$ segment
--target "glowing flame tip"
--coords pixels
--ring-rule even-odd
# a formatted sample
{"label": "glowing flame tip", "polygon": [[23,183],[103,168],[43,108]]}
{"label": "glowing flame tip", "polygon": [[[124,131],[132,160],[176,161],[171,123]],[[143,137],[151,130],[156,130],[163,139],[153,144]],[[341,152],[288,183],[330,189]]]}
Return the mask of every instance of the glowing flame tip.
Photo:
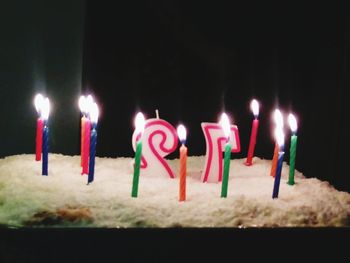
{"label": "glowing flame tip", "polygon": [[297,121],[294,115],[293,114],[289,114],[288,118],[288,122],[292,132],[294,133],[296,132],[298,127],[297,126]]}
{"label": "glowing flame tip", "polygon": [[135,124],[136,130],[136,134],[142,133],[144,130],[145,124],[145,120],[144,115],[140,112],[138,112],[135,118]]}
{"label": "glowing flame tip", "polygon": [[224,132],[225,137],[228,138],[229,138],[230,132],[230,122],[228,117],[226,113],[222,113],[220,121],[220,123]]}
{"label": "glowing flame tip", "polygon": [[251,110],[252,110],[255,117],[257,117],[259,114],[259,104],[257,100],[255,99],[253,99],[251,103]]}
{"label": "glowing flame tip", "polygon": [[185,143],[187,134],[186,129],[184,126],[185,125],[180,124],[177,128],[177,130],[178,136],[180,140],[183,144]]}

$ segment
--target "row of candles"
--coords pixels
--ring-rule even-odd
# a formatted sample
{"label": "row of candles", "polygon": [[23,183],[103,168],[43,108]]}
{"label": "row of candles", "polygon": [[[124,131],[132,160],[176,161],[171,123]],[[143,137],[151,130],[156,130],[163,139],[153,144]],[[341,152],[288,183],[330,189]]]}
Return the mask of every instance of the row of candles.
{"label": "row of candles", "polygon": [[[138,197],[139,174],[159,174],[175,178],[174,173],[167,163],[164,157],[175,150],[179,139],[181,143],[180,152],[179,195],[179,201],[186,201],[186,184],[187,164],[186,129],[181,123],[176,129],[165,120],[159,119],[157,111],[157,118],[146,120],[140,111],[135,117],[135,128],[132,138],[132,142],[135,153],[131,197]],[[226,113],[222,113],[219,123],[201,123],[206,141],[206,159],[202,177],[202,182],[222,182],[221,189],[221,197],[227,198],[231,153],[240,152],[240,143],[237,125],[231,125],[229,118]],[[94,181],[95,160],[97,137],[97,127],[99,110],[91,95],[79,97],[79,106],[82,114],[81,121],[81,159],[82,175],[88,174],[88,185]],[[49,99],[37,94],[34,101],[35,107],[38,113],[36,139],[36,161],[42,160],[42,175],[48,176],[49,128],[48,122],[50,109]],[[277,108],[274,112],[275,130],[275,147],[270,174],[274,179],[272,198],[278,198],[281,174],[284,155],[283,115]],[[250,103],[254,115],[247,158],[244,164],[248,166],[252,166],[259,124],[259,103],[255,99]],[[292,132],[290,152],[290,164],[288,184],[294,186],[294,178],[297,136],[297,121],[293,114],[289,114],[288,121]],[[220,155],[224,151],[224,158]]]}

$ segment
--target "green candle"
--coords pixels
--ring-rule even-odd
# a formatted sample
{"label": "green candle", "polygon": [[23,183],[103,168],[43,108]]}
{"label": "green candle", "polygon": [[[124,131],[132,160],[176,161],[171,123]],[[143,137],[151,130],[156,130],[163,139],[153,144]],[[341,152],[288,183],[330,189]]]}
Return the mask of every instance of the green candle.
{"label": "green candle", "polygon": [[226,198],[227,197],[228,185],[229,174],[230,164],[231,150],[231,146],[229,142],[227,142],[225,147],[224,160],[224,166],[222,183],[221,196]]}
{"label": "green candle", "polygon": [[139,140],[136,145],[135,162],[134,166],[133,183],[132,188],[132,192],[131,196],[133,197],[137,197],[138,193],[138,188],[140,171],[140,167],[142,151],[142,145],[141,140]]}
{"label": "green candle", "polygon": [[140,172],[141,159],[142,155],[142,134],[144,130],[145,124],[145,119],[142,113],[140,111],[136,116],[135,121],[136,130],[135,128],[136,140],[136,145],[135,156],[134,171],[133,178],[132,191],[131,196],[133,197],[137,197],[138,193],[138,188]]}
{"label": "green candle", "polygon": [[295,183],[294,181],[295,165],[296,151],[297,143],[297,138],[296,134],[297,128],[297,121],[294,115],[289,113],[288,120],[292,133],[291,139],[290,154],[289,174],[289,179],[287,183],[287,184],[292,185],[296,184]]}
{"label": "green candle", "polygon": [[291,139],[290,154],[289,179],[287,183],[290,185],[294,185],[295,183],[294,181],[295,165],[296,150],[297,144],[297,136],[292,134]]}

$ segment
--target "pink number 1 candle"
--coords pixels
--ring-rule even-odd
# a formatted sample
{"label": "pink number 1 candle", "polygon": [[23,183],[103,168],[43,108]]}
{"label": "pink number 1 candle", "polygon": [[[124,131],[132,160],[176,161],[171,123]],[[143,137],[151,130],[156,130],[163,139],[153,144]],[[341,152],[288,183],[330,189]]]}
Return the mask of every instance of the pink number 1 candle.
{"label": "pink number 1 candle", "polygon": [[252,159],[254,155],[254,151],[256,143],[256,139],[258,130],[259,122],[258,118],[259,112],[259,105],[258,103],[254,98],[251,103],[251,108],[253,112],[254,116],[254,119],[252,123],[252,128],[251,132],[249,148],[247,158],[245,164],[248,166],[252,165]]}
{"label": "pink number 1 candle", "polygon": [[[222,154],[225,150],[227,139],[225,136],[221,125],[217,123],[209,123],[203,122],[201,125],[205,138],[206,143],[206,147],[205,166],[202,175],[201,179],[203,182],[216,183],[222,181],[223,169]],[[232,153],[240,152],[240,141],[238,129],[237,125],[230,125],[230,132],[229,139]]]}

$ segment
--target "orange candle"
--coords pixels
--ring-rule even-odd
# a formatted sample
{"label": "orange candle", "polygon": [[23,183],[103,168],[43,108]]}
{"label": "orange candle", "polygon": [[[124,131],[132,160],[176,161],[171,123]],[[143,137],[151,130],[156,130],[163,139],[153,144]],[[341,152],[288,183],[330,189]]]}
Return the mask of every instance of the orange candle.
{"label": "orange candle", "polygon": [[180,184],[179,197],[179,201],[185,201],[186,199],[186,179],[187,161],[187,147],[183,145],[180,148]]}
{"label": "orange candle", "polygon": [[275,144],[274,153],[272,161],[270,175],[273,177],[275,177],[276,173],[277,165],[278,157],[279,147],[277,143],[277,141]]}
{"label": "orange candle", "polygon": [[[271,167],[270,175],[273,177],[275,177],[277,168],[278,157],[279,153],[279,146],[277,141],[275,141],[274,155],[273,156]],[[283,130],[283,117],[281,112],[279,109],[275,109],[274,114],[274,120],[276,127],[277,128],[281,128],[279,129]]]}
{"label": "orange candle", "polygon": [[186,187],[187,159],[187,147],[185,146],[186,136],[186,130],[184,126],[183,125],[179,125],[177,129],[177,132],[182,145],[180,148],[180,166],[179,185],[179,201],[185,201],[186,199]]}

